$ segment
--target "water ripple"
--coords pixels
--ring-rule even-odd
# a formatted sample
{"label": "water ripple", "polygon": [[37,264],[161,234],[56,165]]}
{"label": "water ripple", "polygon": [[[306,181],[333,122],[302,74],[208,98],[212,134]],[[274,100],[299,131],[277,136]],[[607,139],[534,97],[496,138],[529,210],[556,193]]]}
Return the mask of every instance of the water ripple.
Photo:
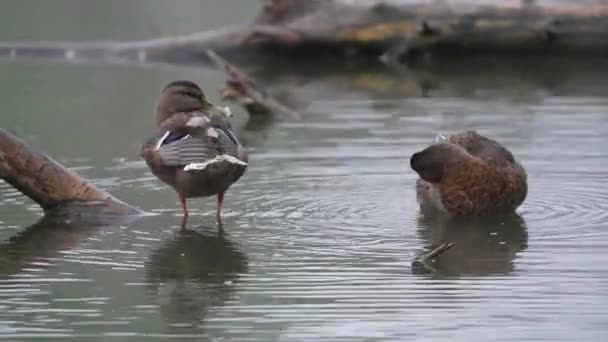
{"label": "water ripple", "polygon": [[[0,337],[18,340],[45,338],[104,339],[190,339],[252,341],[488,340],[602,340],[606,332],[608,276],[604,262],[608,249],[607,151],[608,103],[605,97],[549,96],[541,91],[518,101],[491,89],[472,89],[463,97],[448,93],[433,97],[378,99],[362,96],[332,99],[334,93],[318,95],[326,100],[311,100],[302,121],[274,123],[271,129],[247,133],[260,135],[251,151],[249,171],[226,193],[224,233],[217,233],[214,198],[189,200],[190,220],[187,231],[179,232],[180,210],[174,191],[152,176],[138,156],[99,132],[94,138],[104,142],[104,163],[85,153],[85,159],[72,157],[67,160],[103,188],[156,214],[129,225],[98,228],[66,223],[39,227],[24,197],[4,183],[0,183],[0,235]],[[509,147],[529,172],[529,196],[516,215],[498,220],[457,222],[420,216],[414,193],[416,174],[409,169],[409,156],[430,143],[438,132],[477,129]],[[431,272],[417,272],[410,263],[424,250],[443,242],[455,242],[454,247],[433,263]],[[116,136],[127,137],[129,147],[140,143],[128,129],[128,120],[121,114]],[[103,107],[108,113],[124,113],[121,109]],[[141,131],[141,117],[135,116],[137,131]]]}

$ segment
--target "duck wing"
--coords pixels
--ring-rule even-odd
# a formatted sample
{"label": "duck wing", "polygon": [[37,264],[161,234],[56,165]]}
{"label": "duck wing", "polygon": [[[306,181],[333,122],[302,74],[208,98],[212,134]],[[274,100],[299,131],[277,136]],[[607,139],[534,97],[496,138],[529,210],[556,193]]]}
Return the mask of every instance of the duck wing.
{"label": "duck wing", "polygon": [[440,142],[447,141],[461,146],[466,149],[468,153],[486,162],[499,167],[504,167],[515,163],[514,157],[510,151],[496,141],[482,135],[475,131],[471,130],[453,134],[441,134],[436,137],[436,142]]}
{"label": "duck wing", "polygon": [[177,135],[172,131],[167,131],[158,141],[155,148],[164,165],[170,166],[183,167],[193,163],[200,163],[215,158],[218,154],[217,145],[207,136],[203,134],[192,135],[188,134],[182,134],[179,138],[168,142],[164,142],[170,137]]}
{"label": "duck wing", "polygon": [[238,141],[232,131],[226,127],[222,128],[212,126],[212,122],[208,117],[200,115],[185,115],[177,114],[159,126],[159,132],[142,147],[142,156],[150,164],[181,168],[185,171],[200,171],[212,166],[216,172],[228,171],[238,165],[243,167],[248,164],[238,158]]}

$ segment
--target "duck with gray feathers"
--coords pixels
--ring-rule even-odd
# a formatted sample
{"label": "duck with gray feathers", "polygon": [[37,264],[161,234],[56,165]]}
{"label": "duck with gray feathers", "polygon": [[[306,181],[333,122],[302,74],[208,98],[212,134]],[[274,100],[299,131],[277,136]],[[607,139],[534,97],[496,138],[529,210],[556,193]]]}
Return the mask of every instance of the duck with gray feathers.
{"label": "duck with gray feathers", "polygon": [[188,212],[185,199],[217,195],[217,210],[216,215],[218,223],[222,224],[222,209],[224,194],[232,184],[239,180],[246,170],[248,159],[246,151],[237,138],[227,118],[231,115],[228,109],[215,106],[207,100],[203,92],[195,83],[188,81],[175,81],[168,84],[162,91],[156,105],[156,118],[157,132],[142,145],[141,154],[153,174],[176,191],[183,211],[182,229],[187,224]]}
{"label": "duck with gray feathers", "polygon": [[412,155],[410,162],[411,168],[417,172],[420,178],[416,182],[417,198],[423,212],[439,212],[458,217],[485,216],[512,212],[523,203],[527,195],[527,174],[521,164],[517,162],[511,152],[497,142],[482,135],[475,131],[467,131],[445,136],[441,135],[437,138],[435,143],[423,150]]}

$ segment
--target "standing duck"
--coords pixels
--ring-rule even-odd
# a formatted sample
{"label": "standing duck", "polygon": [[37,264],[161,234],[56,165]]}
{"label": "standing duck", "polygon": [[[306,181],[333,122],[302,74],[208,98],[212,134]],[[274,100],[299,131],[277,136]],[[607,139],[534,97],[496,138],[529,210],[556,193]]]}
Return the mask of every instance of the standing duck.
{"label": "standing duck", "polygon": [[182,229],[186,225],[188,214],[185,198],[202,197],[217,195],[217,220],[220,225],[224,194],[228,188],[240,178],[246,170],[248,158],[247,153],[237,138],[227,118],[231,115],[228,109],[218,107],[210,103],[197,85],[189,81],[175,81],[168,84],[162,91],[156,105],[156,118],[157,132],[141,147],[141,154],[153,174],[171,187],[177,192],[183,212]]}
{"label": "standing duck", "polygon": [[458,217],[495,215],[512,212],[522,204],[527,195],[527,175],[524,169],[514,158],[511,152],[497,142],[479,134],[475,131],[467,131],[445,136],[439,136],[435,143],[423,150],[412,155],[410,162],[411,168],[419,174],[416,186],[417,198],[423,212],[441,212]]}

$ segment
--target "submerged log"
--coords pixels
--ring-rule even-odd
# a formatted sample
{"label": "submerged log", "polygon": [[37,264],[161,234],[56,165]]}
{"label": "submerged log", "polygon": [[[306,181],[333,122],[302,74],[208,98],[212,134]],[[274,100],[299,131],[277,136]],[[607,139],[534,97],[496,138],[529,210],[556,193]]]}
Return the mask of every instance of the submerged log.
{"label": "submerged log", "polygon": [[95,233],[98,227],[128,223],[138,218],[143,212],[99,189],[77,174],[69,170],[48,156],[34,149],[9,131],[0,128],[0,177],[38,204],[43,209],[45,214],[43,218],[0,245],[0,278],[18,273],[34,259],[38,257],[54,257],[61,250],[72,248]]}
{"label": "submerged log", "polygon": [[136,215],[142,213],[137,209],[132,207],[109,194],[97,188],[74,172],[69,170],[51,158],[29,146],[23,141],[5,129],[0,129],[0,177],[38,204],[44,211],[46,215],[68,215],[72,211],[80,213],[85,211],[90,214],[119,215]]}
{"label": "submerged log", "polygon": [[291,57],[302,56],[317,58],[324,53],[350,59],[367,55],[384,56],[386,61],[420,53],[445,54],[480,52],[527,52],[608,54],[608,3],[600,0],[589,2],[539,0],[535,1],[503,1],[499,2],[451,0],[418,2],[395,5],[380,1],[371,4],[367,1],[313,0],[266,0],[262,11],[252,23],[218,30],[177,37],[131,42],[49,43],[0,43],[0,55],[12,58],[37,57],[70,60],[88,60],[185,63],[209,63],[206,51],[211,50],[228,57],[240,58],[242,62],[252,61],[252,54],[273,55],[287,52]]}
{"label": "submerged log", "polygon": [[282,104],[260,86],[249,76],[243,71],[234,66],[214,52],[209,50],[207,53],[209,57],[219,69],[223,70],[227,76],[226,85],[220,90],[220,94],[223,100],[232,101],[236,102],[243,106],[251,116],[278,116],[284,118],[299,119],[300,114]]}

